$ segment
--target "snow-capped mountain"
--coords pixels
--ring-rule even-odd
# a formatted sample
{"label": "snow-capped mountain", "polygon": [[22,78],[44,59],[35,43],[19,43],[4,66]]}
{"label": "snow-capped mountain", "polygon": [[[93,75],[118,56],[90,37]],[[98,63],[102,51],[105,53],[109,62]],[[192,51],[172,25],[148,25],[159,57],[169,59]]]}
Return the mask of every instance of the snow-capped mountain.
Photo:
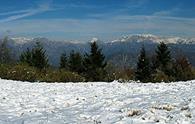
{"label": "snow-capped mountain", "polygon": [[[151,43],[149,44],[164,42],[167,44],[195,44],[195,38],[190,38],[174,37],[168,37],[158,36],[150,34],[135,34],[133,35],[129,35],[123,36],[117,39],[110,41],[104,42],[107,43],[113,43],[122,42],[120,43],[126,42],[143,43]],[[84,42],[74,41],[53,41],[46,38],[31,38],[19,37],[15,37],[13,38],[9,38],[12,40],[16,43],[19,44],[24,44],[26,43],[39,41],[42,42],[48,42],[48,41],[53,43],[54,42],[58,42],[64,43],[79,44]],[[94,37],[95,38],[92,38],[91,42],[97,42],[97,41],[102,43],[99,39]]]}
{"label": "snow-capped mountain", "polygon": [[10,39],[16,42],[14,43],[23,44],[29,42],[30,42],[34,39],[33,38],[19,37],[15,37]]}
{"label": "snow-capped mountain", "polygon": [[157,36],[150,34],[137,34],[135,35],[130,35],[124,36],[118,39],[111,41],[111,43],[120,42],[130,42],[145,43],[156,43],[165,42],[167,44],[195,44],[195,38],[189,38],[173,37],[165,37]]}

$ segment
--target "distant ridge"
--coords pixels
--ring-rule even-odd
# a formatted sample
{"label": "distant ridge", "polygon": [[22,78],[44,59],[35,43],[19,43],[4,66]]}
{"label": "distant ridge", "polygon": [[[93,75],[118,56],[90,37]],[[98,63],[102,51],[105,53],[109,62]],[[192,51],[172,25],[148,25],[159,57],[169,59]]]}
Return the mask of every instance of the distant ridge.
{"label": "distant ridge", "polygon": [[[176,37],[170,36],[172,37],[158,36],[151,34],[133,34],[131,35],[126,35],[114,40],[108,41],[106,43],[124,42],[135,42],[139,43],[142,42],[153,43],[157,43],[164,42],[168,44],[195,44],[195,38],[188,38]],[[19,44],[23,44],[29,42],[38,40],[39,41],[48,41],[53,42],[51,41],[60,42],[66,42],[76,44],[82,43],[84,42],[75,41],[77,40],[73,41],[72,40],[70,41],[66,40],[62,41],[49,40],[49,39],[42,37],[34,38],[18,37],[12,37],[14,38],[9,38]],[[98,41],[100,41],[100,39],[93,37],[95,38],[92,38],[91,42]]]}
{"label": "distant ridge", "polygon": [[133,35],[127,35],[115,40],[112,41],[108,41],[112,43],[117,42],[141,42],[156,43],[164,42],[168,44],[195,44],[195,38],[189,38],[173,37],[163,37],[150,34],[137,34]]}
{"label": "distant ridge", "polygon": [[191,38],[171,37],[165,37],[157,36],[150,34],[135,34],[137,35],[132,35],[122,36],[122,37],[115,40],[105,42],[97,38],[92,38],[92,40],[87,42],[71,41],[60,41],[50,40],[44,37],[32,38],[19,37],[11,38],[8,39],[8,44],[11,49],[12,49],[13,53],[17,59],[19,58],[20,54],[28,48],[32,48],[35,44],[37,42],[41,42],[48,55],[51,64],[55,66],[59,66],[59,59],[61,54],[65,52],[69,54],[72,50],[80,52],[84,54],[89,51],[89,42],[93,42],[95,41],[99,44],[103,51],[106,57],[106,59],[115,64],[120,66],[131,65],[135,66],[140,49],[144,43],[144,45],[149,55],[152,55],[154,52],[156,47],[160,42],[164,42],[168,44],[172,53],[173,56],[176,56],[180,54],[186,55],[189,59],[192,64],[195,65],[195,38]]}

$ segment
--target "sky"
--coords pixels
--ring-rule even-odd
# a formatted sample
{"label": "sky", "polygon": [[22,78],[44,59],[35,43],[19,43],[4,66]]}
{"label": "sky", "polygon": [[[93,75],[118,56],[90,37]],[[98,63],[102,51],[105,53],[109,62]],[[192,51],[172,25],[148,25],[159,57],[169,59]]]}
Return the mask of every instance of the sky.
{"label": "sky", "polygon": [[124,35],[137,34],[150,34],[162,36],[170,36],[191,37],[195,37],[195,0],[0,0],[0,36],[8,35],[12,37],[45,37],[50,39],[59,40],[70,40],[87,41],[95,37],[105,41],[108,40],[112,40],[120,37]]}

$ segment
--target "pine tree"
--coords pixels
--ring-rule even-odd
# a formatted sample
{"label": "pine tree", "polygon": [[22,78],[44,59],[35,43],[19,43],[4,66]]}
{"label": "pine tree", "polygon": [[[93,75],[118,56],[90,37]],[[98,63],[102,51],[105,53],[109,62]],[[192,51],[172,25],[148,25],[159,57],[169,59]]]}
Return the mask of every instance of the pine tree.
{"label": "pine tree", "polygon": [[3,64],[7,63],[11,63],[11,58],[10,51],[7,46],[7,43],[8,39],[6,36],[2,41],[2,43],[0,45],[0,63],[5,63]]}
{"label": "pine tree", "polygon": [[98,46],[96,42],[93,42],[90,44],[91,48],[90,54],[86,54],[85,57],[84,64],[85,70],[85,74],[88,80],[91,81],[101,81],[105,79],[106,73],[105,68],[107,64],[105,60],[105,56],[102,54],[102,50],[98,48]]}
{"label": "pine tree", "polygon": [[[172,67],[173,69],[173,62],[171,57],[171,53],[167,45],[163,42],[161,42],[157,47],[156,52],[155,50],[156,54],[155,56],[152,60],[153,65],[152,69],[153,74],[152,74],[153,76],[154,82],[156,77],[158,77],[158,78],[163,80],[164,81],[166,80],[168,83],[168,81],[172,81],[176,80],[174,78],[174,73]],[[165,79],[163,79],[164,77]]]}
{"label": "pine tree", "polygon": [[27,51],[23,52],[20,56],[20,62],[28,64],[31,66],[32,66],[32,53],[28,47]]}
{"label": "pine tree", "polygon": [[74,51],[71,51],[68,62],[68,66],[69,70],[74,72],[81,73],[83,72],[83,59],[80,53],[78,52],[75,53]]}
{"label": "pine tree", "polygon": [[146,82],[149,81],[150,77],[151,77],[151,73],[149,60],[146,56],[146,54],[144,46],[143,46],[140,52],[140,53],[137,64],[137,68],[135,73],[136,75],[136,79],[142,81],[142,82]]}
{"label": "pine tree", "polygon": [[161,42],[160,45],[157,46],[156,55],[156,63],[157,69],[158,67],[161,71],[165,72],[168,67],[168,66],[171,62],[171,55],[167,45],[163,42]]}
{"label": "pine tree", "polygon": [[49,66],[48,61],[48,59],[46,55],[45,51],[39,42],[38,41],[32,50],[28,49],[27,50],[27,51],[22,53],[20,56],[20,62],[25,63],[26,63],[30,66],[33,66],[41,70]]}
{"label": "pine tree", "polygon": [[39,69],[43,69],[49,66],[48,61],[48,59],[46,55],[46,52],[41,45],[40,42],[37,42],[35,46],[32,50],[32,66],[37,67]]}
{"label": "pine tree", "polygon": [[67,53],[63,53],[60,57],[60,69],[67,69],[68,67],[68,62],[66,54]]}

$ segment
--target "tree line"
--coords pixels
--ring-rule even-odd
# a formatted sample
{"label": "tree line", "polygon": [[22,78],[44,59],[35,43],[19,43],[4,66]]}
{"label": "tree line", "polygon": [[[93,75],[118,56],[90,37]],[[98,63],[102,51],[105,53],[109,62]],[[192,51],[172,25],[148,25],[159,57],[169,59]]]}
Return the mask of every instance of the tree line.
{"label": "tree line", "polygon": [[[96,42],[92,42],[91,44],[90,42],[91,49],[90,53],[86,53],[84,56],[84,57],[78,52],[72,51],[68,57],[67,57],[66,53],[63,53],[60,58],[59,69],[62,70],[79,73],[77,74],[84,76],[87,80],[88,81],[97,81],[104,80],[104,79],[106,75],[106,69],[105,71],[106,64],[105,57],[102,53],[100,48],[99,50],[97,43]],[[20,62],[28,64],[29,66],[33,66],[39,69],[39,70],[43,70],[47,69],[49,65],[48,60],[48,56],[47,58],[46,52],[40,44],[38,41],[35,46],[32,50],[27,49],[27,51],[23,52],[20,57]]]}
{"label": "tree line", "polygon": [[163,81],[167,82],[172,81],[182,81],[191,80],[195,78],[194,71],[194,69],[188,60],[184,55],[181,55],[176,58],[172,58],[171,55],[171,53],[167,45],[163,42],[161,42],[156,48],[154,56],[150,59],[149,58],[146,54],[146,52],[144,46],[142,48],[140,52],[140,54],[138,58],[137,67],[135,73],[136,80],[139,80],[143,82],[156,82]]}
{"label": "tree line", "polygon": [[46,52],[40,42],[37,42],[35,46],[31,49],[28,49],[21,54],[18,61],[14,63],[9,49],[6,44],[7,40],[6,37],[0,45],[0,76],[1,78],[17,80],[28,81],[61,82],[65,82],[92,81],[102,81],[125,80],[136,80],[142,82],[159,82],[163,81],[165,82],[186,80],[190,80],[195,78],[195,73],[194,69],[185,56],[181,56],[176,58],[171,58],[171,53],[168,47],[165,43],[161,42],[157,47],[155,53],[152,57],[147,56],[146,51],[143,44],[138,57],[137,65],[135,69],[129,68],[122,69],[117,67],[110,63],[106,60],[104,55],[96,42],[90,42],[90,51],[84,55],[78,52],[72,51],[68,54],[64,52],[60,57],[59,68],[55,68],[49,65],[49,61]]}

